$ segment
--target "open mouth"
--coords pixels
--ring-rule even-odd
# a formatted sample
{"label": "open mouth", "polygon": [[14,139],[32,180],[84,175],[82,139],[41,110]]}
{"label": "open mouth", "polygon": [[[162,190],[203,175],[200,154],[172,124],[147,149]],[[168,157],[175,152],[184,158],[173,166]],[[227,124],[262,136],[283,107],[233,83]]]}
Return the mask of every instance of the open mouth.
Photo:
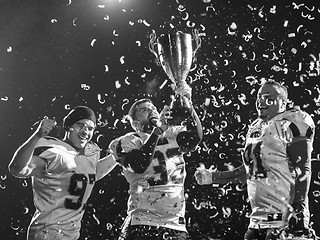
{"label": "open mouth", "polygon": [[261,110],[265,110],[269,108],[269,106],[259,106],[258,109]]}
{"label": "open mouth", "polygon": [[158,119],[158,115],[156,114],[151,113],[148,118],[150,119],[154,118]]}
{"label": "open mouth", "polygon": [[84,136],[78,135],[79,139],[83,142],[88,141],[88,136]]}

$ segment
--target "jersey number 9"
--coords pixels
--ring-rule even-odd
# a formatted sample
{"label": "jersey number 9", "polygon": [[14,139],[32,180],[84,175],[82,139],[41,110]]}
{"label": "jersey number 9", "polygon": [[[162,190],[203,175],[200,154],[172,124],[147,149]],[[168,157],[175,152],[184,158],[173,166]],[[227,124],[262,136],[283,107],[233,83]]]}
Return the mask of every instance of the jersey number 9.
{"label": "jersey number 9", "polygon": [[[82,204],[83,199],[86,189],[88,182],[88,178],[83,174],[73,174],[70,179],[70,183],[68,191],[70,195],[79,197],[75,199],[71,198],[66,198],[65,201],[65,207],[68,209],[73,209],[75,210],[80,208]],[[90,182],[94,179],[94,175],[93,174],[89,174]]]}

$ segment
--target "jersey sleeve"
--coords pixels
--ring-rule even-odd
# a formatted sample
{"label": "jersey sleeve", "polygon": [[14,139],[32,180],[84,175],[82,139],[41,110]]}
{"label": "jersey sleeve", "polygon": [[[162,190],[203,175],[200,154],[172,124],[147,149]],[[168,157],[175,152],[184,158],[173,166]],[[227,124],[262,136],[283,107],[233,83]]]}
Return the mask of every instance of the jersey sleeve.
{"label": "jersey sleeve", "polygon": [[[297,224],[292,225],[293,229],[300,230],[308,227],[310,218],[308,206],[308,196],[311,179],[311,155],[313,148],[313,141],[315,133],[315,125],[311,116],[305,112],[300,110],[290,110],[285,118],[289,123],[289,128],[291,133],[287,150],[288,157],[294,168],[295,176],[295,182],[294,193],[292,197],[292,206],[294,210],[295,214],[298,214],[300,219]],[[289,223],[290,225],[291,219]]]}
{"label": "jersey sleeve", "polygon": [[100,158],[101,149],[100,148],[96,143],[89,141],[91,142],[88,142],[85,148],[84,155],[91,161],[96,165]]}
{"label": "jersey sleeve", "polygon": [[115,159],[119,162],[122,163],[123,159],[127,153],[135,149],[140,149],[143,145],[143,141],[139,136],[138,134],[130,133],[129,133],[112,141],[109,145],[109,152],[114,155]]}
{"label": "jersey sleeve", "polygon": [[290,134],[291,140],[296,137],[305,137],[305,138],[313,140],[315,133],[315,125],[313,120],[311,116],[307,113],[303,111],[297,109],[293,109],[288,111],[286,115],[284,117],[289,123],[288,130],[290,130],[288,133]]}
{"label": "jersey sleeve", "polygon": [[65,171],[66,168],[75,168],[76,166],[74,162],[73,161],[69,161],[67,165],[65,164],[66,162],[62,156],[63,151],[64,152],[68,152],[67,157],[74,158],[74,157],[76,153],[70,149],[68,149],[68,145],[62,141],[59,140],[53,137],[46,137],[40,139],[37,144],[34,151],[34,155],[37,156],[45,162],[44,170],[43,168],[39,173],[40,174],[59,174]]}

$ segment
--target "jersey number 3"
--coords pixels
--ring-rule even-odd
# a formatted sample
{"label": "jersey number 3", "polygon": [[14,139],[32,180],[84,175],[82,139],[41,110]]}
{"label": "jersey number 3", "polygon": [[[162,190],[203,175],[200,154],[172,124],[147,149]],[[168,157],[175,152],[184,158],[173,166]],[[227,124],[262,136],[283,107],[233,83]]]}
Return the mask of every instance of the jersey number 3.
{"label": "jersey number 3", "polygon": [[[155,177],[149,179],[148,182],[150,186],[161,185],[166,185],[169,181],[174,181],[174,179],[169,179],[167,168],[165,154],[160,151],[155,151],[154,158],[155,159],[157,159],[159,165],[153,166],[154,174],[155,175],[157,175],[156,179]],[[171,148],[166,150],[166,155],[169,158],[176,155],[179,155],[179,148]],[[184,170],[182,167],[176,166],[176,171],[179,171],[179,176],[182,176]]]}

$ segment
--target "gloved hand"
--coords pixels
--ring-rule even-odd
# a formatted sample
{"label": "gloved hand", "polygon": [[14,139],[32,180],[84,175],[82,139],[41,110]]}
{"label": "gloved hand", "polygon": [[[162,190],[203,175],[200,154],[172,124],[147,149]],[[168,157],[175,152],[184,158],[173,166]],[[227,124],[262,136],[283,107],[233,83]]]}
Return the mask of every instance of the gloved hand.
{"label": "gloved hand", "polygon": [[294,211],[289,219],[289,232],[290,232],[297,236],[300,236],[304,234],[306,227],[305,229],[304,222],[304,215],[302,211]]}
{"label": "gloved hand", "polygon": [[319,239],[316,235],[314,230],[308,226],[307,226],[306,222],[309,220],[305,221],[308,217],[304,212],[296,209],[291,215],[289,219],[289,224],[287,229],[286,230],[287,234],[289,234],[289,236],[296,237],[301,237],[315,239]]}

